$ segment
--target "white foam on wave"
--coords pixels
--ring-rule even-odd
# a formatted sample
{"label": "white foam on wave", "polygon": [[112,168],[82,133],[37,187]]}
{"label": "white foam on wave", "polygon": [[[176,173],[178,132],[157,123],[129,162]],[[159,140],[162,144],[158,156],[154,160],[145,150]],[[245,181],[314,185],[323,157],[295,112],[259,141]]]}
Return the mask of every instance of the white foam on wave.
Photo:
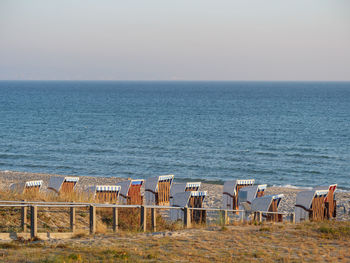
{"label": "white foam on wave", "polygon": [[311,187],[306,187],[296,186],[288,184],[284,185],[273,185],[273,187],[279,187],[288,188],[295,189],[306,190],[310,190],[313,188]]}
{"label": "white foam on wave", "polygon": [[[311,190],[314,188],[312,187],[306,187],[296,186],[288,184],[284,185],[272,185],[272,187],[280,187],[293,189],[302,190]],[[350,190],[346,189],[339,189],[339,186],[336,190],[336,192],[343,193],[349,193],[350,191]]]}

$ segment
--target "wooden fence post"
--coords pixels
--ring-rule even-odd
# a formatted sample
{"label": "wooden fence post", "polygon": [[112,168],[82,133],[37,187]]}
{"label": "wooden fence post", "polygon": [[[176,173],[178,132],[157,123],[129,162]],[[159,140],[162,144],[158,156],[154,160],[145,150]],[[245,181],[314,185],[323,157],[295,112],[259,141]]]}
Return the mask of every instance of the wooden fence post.
{"label": "wooden fence post", "polygon": [[96,207],[94,205],[90,205],[90,234],[94,234],[96,231]]}
{"label": "wooden fence post", "polygon": [[191,215],[190,210],[187,206],[185,207],[184,208],[184,227],[186,228],[190,228],[191,226]]}
{"label": "wooden fence post", "polygon": [[141,207],[140,216],[140,229],[144,232],[146,231],[147,217],[147,212],[146,207],[142,205]]}
{"label": "wooden fence post", "polygon": [[118,219],[118,209],[117,207],[113,207],[113,230],[114,232],[118,231],[118,224],[119,226]]}
{"label": "wooden fence post", "polygon": [[151,219],[152,227],[152,231],[156,232],[157,231],[156,228],[157,228],[156,225],[156,210],[155,208],[151,208]]}
{"label": "wooden fence post", "polygon": [[257,220],[260,224],[262,221],[262,212],[258,211],[257,214]]}
{"label": "wooden fence post", "polygon": [[295,224],[295,213],[291,213],[291,223]]}
{"label": "wooden fence post", "polygon": [[245,220],[245,216],[246,212],[244,211],[245,212],[240,212],[241,216],[240,221],[243,223]]}
{"label": "wooden fence post", "polygon": [[76,228],[76,214],[75,212],[76,208],[74,207],[70,207],[70,228],[71,232],[75,232]]}
{"label": "wooden fence post", "polygon": [[33,205],[30,207],[31,213],[31,238],[33,238],[37,236],[37,206]]}
{"label": "wooden fence post", "polygon": [[227,210],[221,210],[221,212],[222,224],[224,225],[228,224],[228,215]]}
{"label": "wooden fence post", "polygon": [[[23,206],[21,209],[21,228],[23,232],[26,232],[27,230],[27,213],[28,209],[27,206]],[[25,202],[25,200],[21,200],[24,202]]]}

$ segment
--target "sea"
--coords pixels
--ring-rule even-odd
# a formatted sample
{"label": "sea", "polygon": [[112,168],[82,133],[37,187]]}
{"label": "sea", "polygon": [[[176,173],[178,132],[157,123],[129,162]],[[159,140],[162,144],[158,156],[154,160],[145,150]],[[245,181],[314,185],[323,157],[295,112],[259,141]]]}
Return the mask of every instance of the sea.
{"label": "sea", "polygon": [[0,170],[101,177],[145,178],[166,174],[174,174],[177,181],[203,181],[222,184],[225,180],[242,179],[255,179],[257,183],[266,183],[271,186],[309,187],[337,183],[340,189],[350,190],[350,82],[251,82],[165,81],[0,81]]}

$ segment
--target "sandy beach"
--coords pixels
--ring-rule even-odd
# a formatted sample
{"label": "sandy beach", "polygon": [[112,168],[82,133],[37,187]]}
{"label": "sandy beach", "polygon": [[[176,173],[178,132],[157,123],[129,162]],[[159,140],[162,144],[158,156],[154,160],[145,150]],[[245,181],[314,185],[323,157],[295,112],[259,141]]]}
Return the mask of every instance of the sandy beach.
{"label": "sandy beach", "polygon": [[[0,171],[0,189],[7,189],[13,183],[31,180],[44,180],[42,191],[47,191],[47,186],[50,176],[56,176],[52,174],[32,173],[8,171]],[[284,196],[279,207],[279,211],[284,212],[293,212],[297,193],[303,189],[280,187],[268,187],[265,193],[266,195],[273,194],[284,194]],[[203,183],[201,189],[201,190],[209,192],[204,202],[206,207],[217,208],[221,208],[223,185],[211,184]],[[350,192],[336,191],[337,209],[337,220],[350,220]],[[90,186],[98,184],[115,184],[121,181],[125,180],[125,178],[109,177],[99,177],[79,176],[79,182],[77,186],[77,190],[83,190]],[[176,183],[176,175],[175,179],[174,183]],[[62,174],[57,176],[63,176]]]}

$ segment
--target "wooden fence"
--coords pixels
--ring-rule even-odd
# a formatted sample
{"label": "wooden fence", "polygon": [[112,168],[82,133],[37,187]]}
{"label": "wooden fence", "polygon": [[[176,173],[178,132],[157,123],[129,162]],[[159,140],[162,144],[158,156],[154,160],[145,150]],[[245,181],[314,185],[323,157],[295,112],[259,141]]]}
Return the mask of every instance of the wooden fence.
{"label": "wooden fence", "polygon": [[[199,208],[179,207],[163,206],[141,205],[124,205],[110,204],[88,203],[60,202],[12,201],[0,201],[0,207],[7,208],[20,208],[21,214],[21,230],[26,233],[28,223],[30,223],[30,237],[33,238],[38,236],[38,208],[69,208],[69,229],[72,234],[76,231],[76,208],[84,208],[88,209],[89,217],[89,230],[90,234],[94,234],[96,231],[97,220],[96,215],[96,208],[108,208],[112,209],[112,228],[114,232],[118,231],[119,224],[118,213],[120,208],[127,208],[140,209],[140,219],[139,226],[142,231],[146,231],[147,221],[147,214],[149,210],[151,214],[151,231],[157,231],[157,224],[156,220],[157,210],[167,210],[174,209],[183,210],[184,214],[183,219],[183,224],[185,228],[190,228],[192,224],[191,219],[191,210],[198,210],[208,212],[216,212],[220,214],[221,224],[225,225],[229,223],[228,216],[229,213],[240,213],[241,215],[240,220],[243,221],[247,220],[247,213],[243,210],[235,210],[212,208]],[[294,213],[271,212],[267,211],[259,211],[254,213],[253,221],[262,222],[263,220],[262,214],[277,214],[283,216],[289,216],[290,222],[295,223],[295,218]],[[28,212],[30,212],[30,222],[27,222]],[[49,210],[45,212],[50,212]]]}

